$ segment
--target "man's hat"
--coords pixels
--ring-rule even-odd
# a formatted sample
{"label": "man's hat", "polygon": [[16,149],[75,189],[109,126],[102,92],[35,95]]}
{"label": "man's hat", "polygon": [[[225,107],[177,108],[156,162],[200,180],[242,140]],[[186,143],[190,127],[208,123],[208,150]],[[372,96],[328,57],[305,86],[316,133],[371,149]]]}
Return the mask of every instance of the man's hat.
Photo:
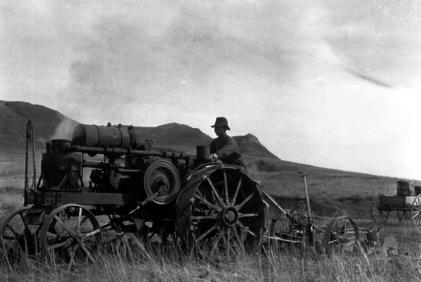
{"label": "man's hat", "polygon": [[228,122],[226,118],[224,117],[217,117],[215,123],[210,127],[224,127],[229,130],[230,130],[230,127],[228,126]]}

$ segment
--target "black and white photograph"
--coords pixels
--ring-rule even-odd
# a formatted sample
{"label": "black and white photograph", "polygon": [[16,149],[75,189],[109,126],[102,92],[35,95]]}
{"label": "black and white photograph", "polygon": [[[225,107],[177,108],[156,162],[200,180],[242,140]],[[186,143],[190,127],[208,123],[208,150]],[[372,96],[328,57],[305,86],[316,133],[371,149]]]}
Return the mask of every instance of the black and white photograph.
{"label": "black and white photograph", "polygon": [[0,281],[363,281],[421,281],[421,2],[414,0],[340,0],[336,1],[250,0],[155,0],[67,0],[0,0]]}

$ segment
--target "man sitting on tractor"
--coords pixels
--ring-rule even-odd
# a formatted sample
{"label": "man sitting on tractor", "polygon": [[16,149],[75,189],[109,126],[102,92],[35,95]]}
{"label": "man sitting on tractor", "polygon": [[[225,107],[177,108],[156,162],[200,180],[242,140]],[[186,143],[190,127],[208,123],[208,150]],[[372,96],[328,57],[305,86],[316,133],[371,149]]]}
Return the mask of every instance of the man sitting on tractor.
{"label": "man sitting on tractor", "polygon": [[220,159],[224,163],[242,166],[245,166],[241,159],[241,155],[239,152],[238,146],[235,140],[231,137],[227,135],[226,131],[231,129],[229,128],[227,119],[224,117],[217,117],[215,122],[212,126],[217,137],[212,141],[210,145],[210,149],[211,159],[214,160]]}

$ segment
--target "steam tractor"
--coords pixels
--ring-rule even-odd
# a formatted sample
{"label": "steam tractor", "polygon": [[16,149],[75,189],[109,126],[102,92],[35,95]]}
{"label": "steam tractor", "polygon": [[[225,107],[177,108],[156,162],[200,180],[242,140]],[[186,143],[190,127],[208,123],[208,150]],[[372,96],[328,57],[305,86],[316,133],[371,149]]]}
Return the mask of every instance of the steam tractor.
{"label": "steam tractor", "polygon": [[[10,266],[24,257],[46,254],[71,262],[81,258],[93,261],[92,252],[109,242],[116,242],[130,234],[141,239],[142,246],[172,242],[187,250],[207,250],[211,253],[221,253],[228,256],[268,242],[277,248],[287,245],[302,246],[315,246],[319,251],[329,253],[335,248],[341,251],[358,242],[359,238],[358,228],[353,220],[347,217],[334,218],[329,224],[323,227],[314,226],[312,219],[305,175],[304,180],[307,204],[307,216],[283,208],[269,195],[264,192],[260,185],[247,174],[243,167],[210,160],[207,146],[197,146],[195,156],[176,152],[165,152],[154,149],[139,128],[120,125],[116,126],[78,125],[74,130],[71,140],[52,140],[47,142],[45,151],[42,156],[40,176],[36,177],[35,147],[32,124],[28,121],[26,135],[24,207],[7,217],[0,225],[0,254]],[[269,207],[277,209],[278,215],[273,218],[269,227],[267,216]],[[28,175],[32,165],[32,182]]]}
{"label": "steam tractor", "polygon": [[[120,237],[128,233],[134,233],[147,244],[153,241],[164,243],[173,240],[188,248],[200,245],[209,247],[211,251],[233,252],[238,248],[258,242],[263,234],[265,221],[265,206],[257,182],[247,175],[242,167],[216,162],[210,162],[206,148],[198,146],[196,156],[179,153],[154,150],[138,128],[130,126],[101,126],[80,124],[74,130],[71,140],[51,140],[46,145],[46,149],[42,156],[40,177],[36,178],[35,150],[32,123],[28,121],[27,132],[25,174],[24,207],[8,217],[0,226],[1,248],[9,264],[24,256],[48,253],[72,260],[81,256],[92,260],[92,253],[102,241]],[[32,164],[32,186],[28,173]]]}

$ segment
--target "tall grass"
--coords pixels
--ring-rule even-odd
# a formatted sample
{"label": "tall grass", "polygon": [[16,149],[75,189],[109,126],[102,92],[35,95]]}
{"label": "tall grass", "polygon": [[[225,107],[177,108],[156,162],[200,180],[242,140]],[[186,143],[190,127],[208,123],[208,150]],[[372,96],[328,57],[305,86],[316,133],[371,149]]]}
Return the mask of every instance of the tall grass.
{"label": "tall grass", "polygon": [[94,263],[78,262],[70,266],[65,263],[59,263],[45,259],[29,260],[24,266],[11,270],[6,267],[0,268],[0,276],[2,281],[156,281],[421,281],[419,256],[388,256],[381,252],[366,253],[362,248],[351,254],[334,255],[330,257],[323,255],[317,255],[310,251],[265,249],[260,252],[251,254],[241,253],[233,257],[228,258],[221,254],[216,254],[211,257],[207,254],[201,256],[184,253],[176,246],[146,250],[138,245],[127,242],[103,249],[96,254]]}

